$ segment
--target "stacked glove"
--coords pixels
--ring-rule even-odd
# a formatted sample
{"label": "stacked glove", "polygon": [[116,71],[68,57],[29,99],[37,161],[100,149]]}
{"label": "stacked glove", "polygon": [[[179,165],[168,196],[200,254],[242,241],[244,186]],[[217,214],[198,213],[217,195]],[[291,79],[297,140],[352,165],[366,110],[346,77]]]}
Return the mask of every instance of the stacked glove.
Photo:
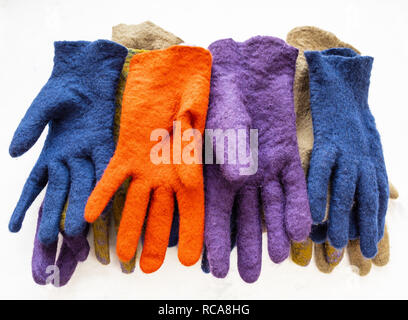
{"label": "stacked glove", "polygon": [[[69,202],[64,221],[64,239],[57,265],[70,265],[62,268],[60,285],[68,281],[78,261],[86,259],[89,249],[84,237],[86,225],[83,215],[86,201],[93,188],[96,178],[100,177],[114,151],[114,145],[112,128],[115,109],[115,91],[127,50],[119,44],[105,40],[100,40],[93,42],[55,42],[54,68],[50,78],[28,110],[15,133],[10,148],[10,154],[14,157],[21,155],[34,144],[47,124],[49,124],[49,132],[42,151],[25,185],[19,201],[10,220],[9,229],[13,232],[19,231],[27,209],[48,182],[47,190],[42,209],[39,216],[35,244],[33,263],[33,276],[37,283],[44,283],[48,275],[43,265],[55,259],[61,217],[67,197]],[[74,256],[76,261],[68,262]]]}
{"label": "stacked glove", "polygon": [[314,145],[311,158],[308,179],[309,200],[314,223],[322,223],[325,217],[326,193],[330,176],[332,176],[332,190],[328,220],[323,224],[317,225],[315,239],[328,239],[333,246],[338,249],[345,247],[349,239],[360,238],[360,247],[364,257],[373,258],[377,252],[377,242],[383,238],[385,218],[389,193],[388,184],[380,139],[367,103],[368,97],[369,81],[373,58],[359,56],[353,49],[338,48],[321,51],[306,51],[305,54],[309,67],[311,109],[314,129]]}
{"label": "stacked glove", "polygon": [[198,163],[192,164],[172,164],[163,163],[157,164],[151,163],[150,152],[156,143],[150,140],[152,131],[159,128],[167,130],[168,135],[162,135],[162,143],[170,141],[174,154],[180,154],[182,146],[186,145],[185,141],[179,146],[173,146],[174,135],[178,134],[173,129],[173,121],[180,121],[182,132],[194,128],[203,133],[208,102],[211,66],[211,57],[208,51],[201,48],[182,46],[174,46],[167,49],[143,53],[133,57],[130,63],[129,72],[123,99],[121,123],[117,148],[102,178],[97,184],[88,201],[85,211],[86,221],[93,222],[100,215],[110,199],[126,178],[132,177],[125,203],[117,237],[117,253],[120,260],[126,262],[131,260],[135,253],[149,203],[144,245],[140,261],[141,269],[145,272],[154,272],[160,267],[164,259],[173,217],[174,197],[176,197],[180,216],[179,247],[179,260],[186,265],[192,265],[200,258],[202,246],[204,223],[204,195],[202,171],[202,165]]}
{"label": "stacked glove", "polygon": [[[250,134],[249,129],[257,129],[259,139],[257,148],[247,148],[240,152],[254,158],[248,163],[253,167],[255,157],[259,157],[256,170],[249,175],[241,175],[242,169],[248,165],[226,163],[222,164],[208,164],[204,167],[205,179],[205,200],[206,216],[205,241],[209,267],[215,277],[225,277],[229,269],[229,259],[231,244],[230,223],[232,215],[236,219],[237,233],[238,267],[242,279],[248,282],[255,282],[260,275],[262,250],[261,208],[263,208],[268,235],[268,249],[270,257],[276,264],[285,260],[289,254],[290,240],[303,241],[309,235],[311,222],[304,174],[301,165],[298,151],[292,88],[298,51],[281,40],[273,37],[255,37],[243,43],[238,43],[230,39],[216,41],[209,48],[213,56],[210,102],[206,126],[207,129],[235,130],[237,138],[241,129],[246,133],[246,143]],[[236,148],[240,154],[238,141]]]}
{"label": "stacked glove", "polygon": [[[26,210],[48,182],[47,192],[39,213],[32,261],[33,279],[42,285],[48,282],[49,266],[57,265],[60,275],[57,286],[66,284],[75,270],[77,263],[86,259],[89,252],[86,220],[93,223],[95,253],[100,263],[109,264],[109,220],[113,216],[117,234],[117,250],[123,272],[133,272],[139,238],[144,239],[140,267],[146,273],[155,272],[163,263],[167,246],[176,245],[180,234],[179,259],[184,265],[192,265],[200,258],[205,232],[205,248],[201,266],[217,277],[224,277],[228,274],[230,250],[237,244],[239,273],[246,282],[256,282],[261,271],[262,223],[266,226],[269,256],[276,264],[286,259],[292,246],[292,259],[303,266],[309,264],[314,240],[318,268],[329,273],[341,260],[347,244],[351,262],[360,266],[360,274],[369,273],[372,258],[380,251],[372,261],[378,265],[387,263],[389,254],[388,235],[384,226],[389,193],[388,182],[379,135],[367,103],[372,58],[360,56],[356,49],[338,40],[334,35],[312,27],[296,28],[288,36],[288,42],[301,50],[299,56],[297,49],[276,38],[257,36],[241,44],[230,39],[216,41],[209,48],[214,59],[207,50],[195,47],[178,46],[157,50],[183,41],[149,22],[134,26],[118,25],[113,28],[112,38],[135,50],[107,40],[55,43],[55,64],[51,77],[29,109],[16,132],[10,147],[11,156],[19,156],[34,144],[48,122],[50,128],[42,153],[27,182],[10,222],[10,231],[20,230]],[[202,169],[201,138],[205,127],[213,133],[206,137],[205,157],[213,161]],[[64,238],[56,260],[58,233]],[[220,129],[228,138],[228,144],[217,136]],[[230,159],[231,149],[239,159]],[[391,186],[391,198],[398,194]],[[229,134],[238,139],[230,141]],[[90,196],[96,181],[101,178]]]}
{"label": "stacked glove", "polygon": [[[309,103],[309,75],[306,61],[302,50],[321,50],[338,47],[350,48],[359,53],[356,49],[348,44],[341,41],[334,35],[326,31],[313,27],[298,27],[289,32],[287,38],[288,43],[298,48],[301,52],[298,57],[294,91],[295,97],[295,105],[297,117],[297,132],[302,163],[306,175],[309,168],[310,155],[313,147],[313,135],[312,118]],[[341,261],[344,253],[343,249],[337,250],[327,243],[314,243],[316,263],[320,271],[327,273],[331,272],[336,265]],[[349,241],[348,248],[350,263],[357,266],[360,271],[360,275],[366,275],[370,270],[371,266],[371,262],[363,257],[359,248],[359,239]],[[302,244],[292,244],[292,258],[297,264],[305,266],[309,264],[312,254],[312,242],[309,240]],[[379,252],[373,262],[378,265],[383,265],[387,263],[389,258],[389,245],[387,231],[385,235],[379,243]],[[390,183],[390,198],[398,198],[398,193],[394,187]],[[328,205],[326,211],[326,217],[328,214]],[[330,192],[327,197],[330,199]]]}
{"label": "stacked glove", "polygon": [[[58,258],[56,260],[57,248],[57,242],[47,245],[42,245],[37,236],[35,238],[32,262],[33,277],[36,283],[41,284],[45,284],[51,273],[47,268],[54,265],[58,267],[60,280],[58,284],[54,283],[54,285],[62,286],[68,282],[76,268],[78,262],[86,260],[89,252],[89,245],[86,238],[87,228],[80,235],[73,237],[67,236],[64,231],[65,216],[67,205],[66,203],[62,216],[60,229],[62,230],[63,242]],[[164,48],[182,42],[182,40],[152,23],[148,21],[137,25],[127,25],[121,24],[112,28],[112,40],[118,43],[125,44],[135,48],[142,44],[145,48],[144,49],[161,46]],[[109,212],[98,219],[92,224],[95,253],[98,260],[103,264],[107,264],[110,262],[109,251],[109,222],[111,213]],[[132,56],[143,51],[130,48],[120,76],[118,84],[116,96],[116,102],[117,106],[114,121],[114,137],[116,142],[119,132],[119,126],[122,98],[127,76],[129,63]],[[118,228],[127,188],[125,184],[123,185],[113,199],[113,212],[116,230]],[[135,259],[127,263],[121,263],[122,271],[126,273],[134,271]],[[170,242],[173,246],[177,239],[177,233],[173,229],[177,231],[177,219],[176,219],[172,231],[173,238]],[[41,215],[39,214],[39,225]]]}

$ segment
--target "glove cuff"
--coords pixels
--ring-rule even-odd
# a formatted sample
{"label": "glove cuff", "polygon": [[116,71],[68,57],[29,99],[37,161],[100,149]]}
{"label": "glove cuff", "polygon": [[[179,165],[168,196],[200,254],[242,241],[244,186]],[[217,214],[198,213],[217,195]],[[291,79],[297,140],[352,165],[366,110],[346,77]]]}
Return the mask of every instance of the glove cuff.
{"label": "glove cuff", "polygon": [[330,85],[331,80],[337,83],[342,82],[352,89],[356,97],[360,99],[367,99],[373,60],[373,58],[368,56],[361,56],[351,49],[347,48],[334,48],[322,51],[305,51],[305,55],[309,68],[309,74],[311,83],[315,81],[321,84],[325,84]]}
{"label": "glove cuff", "polygon": [[106,40],[98,40],[93,42],[85,41],[58,41],[54,42],[55,53],[54,60],[55,67],[61,64],[68,65],[71,67],[78,67],[83,68],[85,72],[90,71],[86,68],[94,65],[94,63],[100,61],[100,60],[111,59],[119,63],[118,68],[120,69],[128,52],[126,48],[112,41]]}
{"label": "glove cuff", "polygon": [[[267,36],[256,36],[244,42],[237,42],[230,38],[219,40],[211,44],[209,48],[213,56],[213,64],[217,64],[236,65],[236,64],[241,65],[246,61],[256,59],[258,64],[264,64],[265,68],[275,67],[279,68],[280,63],[289,61],[291,66],[294,66],[299,50],[289,45],[284,41],[278,38]],[[272,72],[275,70],[269,70]]]}

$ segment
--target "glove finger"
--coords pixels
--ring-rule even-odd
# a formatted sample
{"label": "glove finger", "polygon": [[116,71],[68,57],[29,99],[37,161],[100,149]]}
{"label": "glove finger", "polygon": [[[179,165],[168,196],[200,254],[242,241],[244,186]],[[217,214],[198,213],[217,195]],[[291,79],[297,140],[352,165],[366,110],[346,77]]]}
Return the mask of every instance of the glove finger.
{"label": "glove finger", "polygon": [[323,243],[315,243],[314,246],[314,253],[315,261],[316,265],[320,272],[325,273],[330,273],[333,271],[334,267],[335,266],[333,266],[327,262],[326,258],[325,249],[325,244]]}
{"label": "glove finger", "polygon": [[54,162],[49,165],[49,171],[48,169],[49,179],[47,189],[44,201],[43,214],[39,229],[38,237],[41,242],[45,244],[49,244],[55,242],[58,238],[60,221],[61,217],[67,197],[69,189],[69,172],[67,167],[61,162]]}
{"label": "glove finger", "polygon": [[[63,241],[63,245],[65,243],[72,252],[73,255],[76,260],[80,262],[84,261],[87,259],[90,249],[87,239],[88,228],[86,227],[80,235],[72,237],[71,236],[67,236],[63,230],[62,234],[64,239]],[[59,257],[58,259],[60,259],[61,255],[61,253]]]}
{"label": "glove finger", "polygon": [[140,262],[140,266],[143,272],[147,273],[151,273],[159,269],[164,260],[169,239],[171,226],[173,218],[174,204],[174,198],[173,191],[168,188],[160,187],[153,191],[151,198],[144,239],[144,244]]}
{"label": "glove finger", "polygon": [[128,262],[124,262],[120,261],[121,269],[123,273],[128,274],[133,273],[135,268],[136,262],[136,251],[135,254],[133,258],[129,261]]}
{"label": "glove finger", "polygon": [[86,202],[93,188],[95,179],[95,170],[92,163],[88,160],[84,159],[71,159],[68,164],[69,164],[71,179],[71,185],[69,193],[69,199],[65,222],[65,233],[69,236],[77,236],[86,228],[86,222],[84,218],[84,213]]}
{"label": "glove finger", "polygon": [[[53,269],[54,273],[52,278],[54,286],[59,287],[65,285],[70,279],[76,267],[78,259],[75,255],[76,252],[79,258],[86,259],[89,251],[89,247],[85,237],[85,243],[87,244],[82,244],[76,248],[71,249],[67,240],[69,238],[63,233],[64,240],[60,249],[58,258]],[[67,200],[66,202],[61,216],[60,225],[61,230],[65,230],[65,225],[66,211],[68,204]],[[55,260],[55,256],[56,252],[53,252],[53,261]],[[85,248],[81,248],[85,245]]]}
{"label": "glove finger", "polygon": [[[236,244],[237,234],[237,221],[236,223],[237,217],[237,206],[235,202],[234,204],[230,220],[230,229],[231,235],[230,233],[231,245],[231,251],[232,251]],[[207,255],[207,249],[205,245],[204,245],[202,258],[201,267],[202,271],[205,273],[210,273],[210,268]]]}
{"label": "glove finger", "polygon": [[51,111],[56,110],[54,101],[56,96],[56,92],[53,92],[50,88],[54,84],[47,83],[38,95],[34,100],[24,116],[15,132],[9,148],[9,152],[12,157],[20,156],[32,147],[38,139],[47,124],[51,118]]}
{"label": "glove finger", "polygon": [[249,188],[244,188],[238,193],[237,204],[238,208],[237,227],[237,240],[238,262],[238,269],[241,277],[245,282],[252,283],[258,279],[261,271],[262,261],[262,230],[258,189],[253,187]]}
{"label": "glove finger", "polygon": [[388,206],[389,192],[389,186],[387,176],[385,170],[381,171],[377,171],[377,181],[378,187],[379,195],[378,222],[378,241],[382,239],[384,235],[385,222],[385,218]]}
{"label": "glove finger", "polygon": [[[120,187],[116,193],[113,199],[113,213],[115,228],[115,232],[117,235],[119,227],[125,202],[128,189],[131,179],[129,178],[124,181],[124,182]],[[135,269],[136,257],[136,252],[135,255],[129,262],[120,262],[122,272],[128,274],[132,273]],[[104,246],[99,245],[98,250],[108,253],[104,256],[107,256],[109,260],[108,230],[105,234],[106,241],[104,242]],[[96,244],[95,247],[96,250]]]}
{"label": "glove finger", "polygon": [[68,283],[72,276],[76,268],[78,263],[86,260],[88,256],[90,249],[86,236],[88,229],[86,228],[81,235],[74,237],[69,237],[63,231],[63,241],[56,264],[58,268],[59,272],[59,284],[54,281],[53,285],[58,287],[63,286]]}
{"label": "glove finger", "polygon": [[[94,163],[95,167],[95,172],[96,180],[100,180],[108,166],[110,166],[111,170],[118,169],[116,164],[113,160],[113,155],[115,151],[115,144],[113,139],[102,146],[98,146],[93,149],[92,155],[92,159]],[[123,170],[123,165],[122,168]]]}
{"label": "glove finger", "polygon": [[64,240],[61,247],[58,259],[56,265],[59,271],[59,280],[57,283],[54,279],[54,286],[59,287],[66,285],[71,278],[76,268],[78,261],[75,256],[73,251],[70,248],[65,240]]}
{"label": "glove finger", "polygon": [[335,162],[335,154],[328,150],[321,151],[319,150],[313,150],[312,153],[307,181],[309,201],[312,218],[314,223],[321,223],[325,217],[327,198],[328,187],[330,178],[332,172],[332,168]]}
{"label": "glove finger", "polygon": [[365,276],[366,275],[370,272],[372,264],[370,260],[365,258],[364,257],[361,252],[360,247],[360,243],[359,239],[354,239],[356,240],[350,240],[347,246],[347,253],[348,251],[350,265],[357,267],[359,271],[359,275],[361,276]]}
{"label": "glove finger", "polygon": [[129,262],[135,255],[146,213],[150,196],[150,188],[141,181],[134,180],[132,180],[128,189],[127,195],[117,236],[117,243],[116,248],[119,259],[123,262]]}
{"label": "glove finger", "polygon": [[109,223],[110,215],[105,215],[101,214],[92,224],[93,237],[95,253],[97,260],[102,264],[106,265],[110,263],[109,240]]}
{"label": "glove finger", "polygon": [[[113,157],[110,162],[103,175],[100,181],[96,185],[87,202],[85,209],[85,219],[91,223],[95,221],[101,214],[107,206],[113,196],[117,190],[128,176],[127,170],[123,165],[123,163],[119,157]],[[98,172],[97,162],[95,163],[95,168]],[[96,176],[99,176],[97,171]]]}
{"label": "glove finger", "polygon": [[285,216],[284,224],[286,228],[286,231],[290,239],[298,242],[306,240],[310,233],[312,221],[308,198],[305,178],[303,168],[302,170],[300,159],[295,159],[282,171],[282,184],[284,191],[285,198],[284,203]]}
{"label": "glove finger", "polygon": [[205,244],[207,251],[207,256],[211,273],[218,278],[224,278],[227,274],[229,270],[231,243],[230,228],[230,222],[234,199],[234,192],[222,177],[216,165],[208,165],[204,166],[205,180]]}
{"label": "glove finger", "polygon": [[284,208],[285,200],[281,184],[277,181],[270,181],[261,191],[267,231],[268,245],[268,250],[271,260],[276,263],[279,263],[283,261],[288,257],[290,249],[290,239],[289,239],[285,229]]}
{"label": "glove finger", "polygon": [[313,243],[309,237],[306,241],[300,242],[292,242],[291,245],[291,257],[293,262],[300,266],[305,266],[309,265],[310,262],[312,257],[313,249]]}
{"label": "glove finger", "polygon": [[43,203],[39,210],[35,237],[34,242],[34,246],[32,258],[32,274],[34,281],[38,284],[45,285],[50,274],[48,267],[54,265],[57,251],[57,240],[49,245],[44,245],[39,241],[38,236],[39,226],[41,222],[43,209]]}
{"label": "glove finger", "polygon": [[26,212],[33,202],[38,195],[47,184],[48,176],[47,167],[44,165],[40,155],[40,158],[35,165],[30,174],[24,186],[22,193],[14,211],[11,217],[9,224],[9,230],[12,232],[18,232],[21,228],[22,223],[24,219]]}
{"label": "glove finger", "polygon": [[356,194],[357,200],[358,220],[360,231],[360,247],[363,255],[367,258],[372,258],[377,254],[378,231],[378,216],[379,204],[377,179],[374,167],[368,162],[362,170],[358,181]]}
{"label": "glove finger", "polygon": [[356,188],[357,174],[357,167],[350,163],[339,159],[334,170],[334,176],[332,180],[331,191],[331,196],[328,223],[328,239],[331,245],[337,249],[343,248],[347,245],[349,234],[349,219],[352,208]]}
{"label": "glove finger", "polygon": [[390,249],[389,236],[386,225],[385,226],[384,235],[382,239],[379,241],[378,246],[378,252],[376,256],[372,259],[372,262],[377,266],[384,266],[389,262],[390,254]]}
{"label": "glove finger", "polygon": [[204,195],[203,184],[198,182],[196,188],[188,188],[183,186],[178,190],[176,192],[177,202],[179,210],[179,237],[178,254],[179,260],[183,265],[190,266],[194,264],[199,260],[202,251],[204,231]]}
{"label": "glove finger", "polygon": [[330,245],[327,241],[324,245],[325,258],[327,262],[328,263],[332,266],[334,267],[338,265],[341,261],[344,255],[344,249],[341,249],[339,250]]}
{"label": "glove finger", "polygon": [[[131,179],[127,178],[117,191],[113,199],[113,213],[115,229],[115,232],[117,235],[119,227],[125,202],[128,189]],[[129,262],[120,262],[122,272],[128,274],[132,273],[135,268],[136,258],[136,254]],[[107,235],[108,237],[108,231],[105,232],[106,237],[106,241],[104,242],[104,246],[99,246],[98,249],[99,250],[105,249],[107,252],[107,256],[109,259],[109,249],[108,240]],[[96,250],[96,244],[95,247]]]}

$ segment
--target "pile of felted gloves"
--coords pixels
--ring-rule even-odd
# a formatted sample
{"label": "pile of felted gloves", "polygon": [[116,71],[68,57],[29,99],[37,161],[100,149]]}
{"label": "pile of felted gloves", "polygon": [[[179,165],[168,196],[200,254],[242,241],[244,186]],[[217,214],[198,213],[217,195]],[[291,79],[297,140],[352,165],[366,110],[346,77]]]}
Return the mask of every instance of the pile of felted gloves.
{"label": "pile of felted gloves", "polygon": [[287,41],[267,36],[257,36],[241,43],[228,38],[214,42],[208,49],[182,45],[182,40],[150,22],[137,25],[120,25],[113,27],[112,40],[55,42],[54,67],[51,76],[26,113],[15,133],[10,146],[10,155],[16,157],[31,149],[48,123],[48,135],[39,158],[30,174],[10,221],[9,228],[13,233],[20,230],[26,211],[44,187],[48,184],[44,200],[39,211],[32,261],[33,279],[41,285],[50,282],[50,272],[58,269],[58,279],[52,278],[54,286],[62,286],[69,281],[78,263],[86,260],[90,249],[87,239],[89,222],[92,228],[96,258],[103,264],[109,264],[109,226],[112,219],[117,233],[116,246],[123,273],[134,272],[138,240],[144,242],[139,264],[143,272],[150,273],[160,269],[168,246],[178,245],[178,258],[186,266],[194,265],[202,256],[202,270],[222,278],[228,274],[231,250],[237,246],[239,274],[245,282],[256,282],[261,272],[263,230],[267,232],[269,257],[278,264],[291,256],[294,262],[303,266],[309,265],[314,247],[317,267],[323,272],[330,272],[341,260],[347,247],[351,264],[358,266],[361,276],[369,272],[372,264],[385,265],[389,258],[389,241],[385,223],[388,198],[397,198],[398,193],[388,182],[380,138],[367,102],[373,60],[328,32],[312,27],[295,28],[287,35]]}

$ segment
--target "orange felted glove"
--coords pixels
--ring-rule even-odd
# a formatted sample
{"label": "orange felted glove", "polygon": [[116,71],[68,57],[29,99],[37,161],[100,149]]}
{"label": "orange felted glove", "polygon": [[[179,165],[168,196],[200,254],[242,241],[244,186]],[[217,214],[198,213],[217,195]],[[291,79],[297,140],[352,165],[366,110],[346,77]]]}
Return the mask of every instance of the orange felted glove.
{"label": "orange felted glove", "polygon": [[[147,211],[148,213],[143,250],[140,261],[141,270],[148,273],[158,270],[164,260],[172,222],[175,198],[178,204],[180,220],[178,256],[181,263],[188,266],[197,262],[200,257],[203,243],[204,219],[204,192],[201,159],[201,137],[204,131],[210,87],[211,65],[211,57],[210,52],[200,47],[174,46],[166,49],[138,54],[132,58],[123,99],[120,132],[116,151],[104,173],[88,200],[85,210],[85,217],[88,222],[94,222],[102,212],[111,198],[126,178],[132,177],[128,191],[117,238],[117,253],[120,260],[125,262],[131,260],[135,253]],[[152,160],[151,156],[158,148],[162,151],[157,152],[163,161]],[[186,152],[194,161],[184,162]],[[153,137],[156,133],[161,139]],[[191,157],[192,151],[196,157]]]}

